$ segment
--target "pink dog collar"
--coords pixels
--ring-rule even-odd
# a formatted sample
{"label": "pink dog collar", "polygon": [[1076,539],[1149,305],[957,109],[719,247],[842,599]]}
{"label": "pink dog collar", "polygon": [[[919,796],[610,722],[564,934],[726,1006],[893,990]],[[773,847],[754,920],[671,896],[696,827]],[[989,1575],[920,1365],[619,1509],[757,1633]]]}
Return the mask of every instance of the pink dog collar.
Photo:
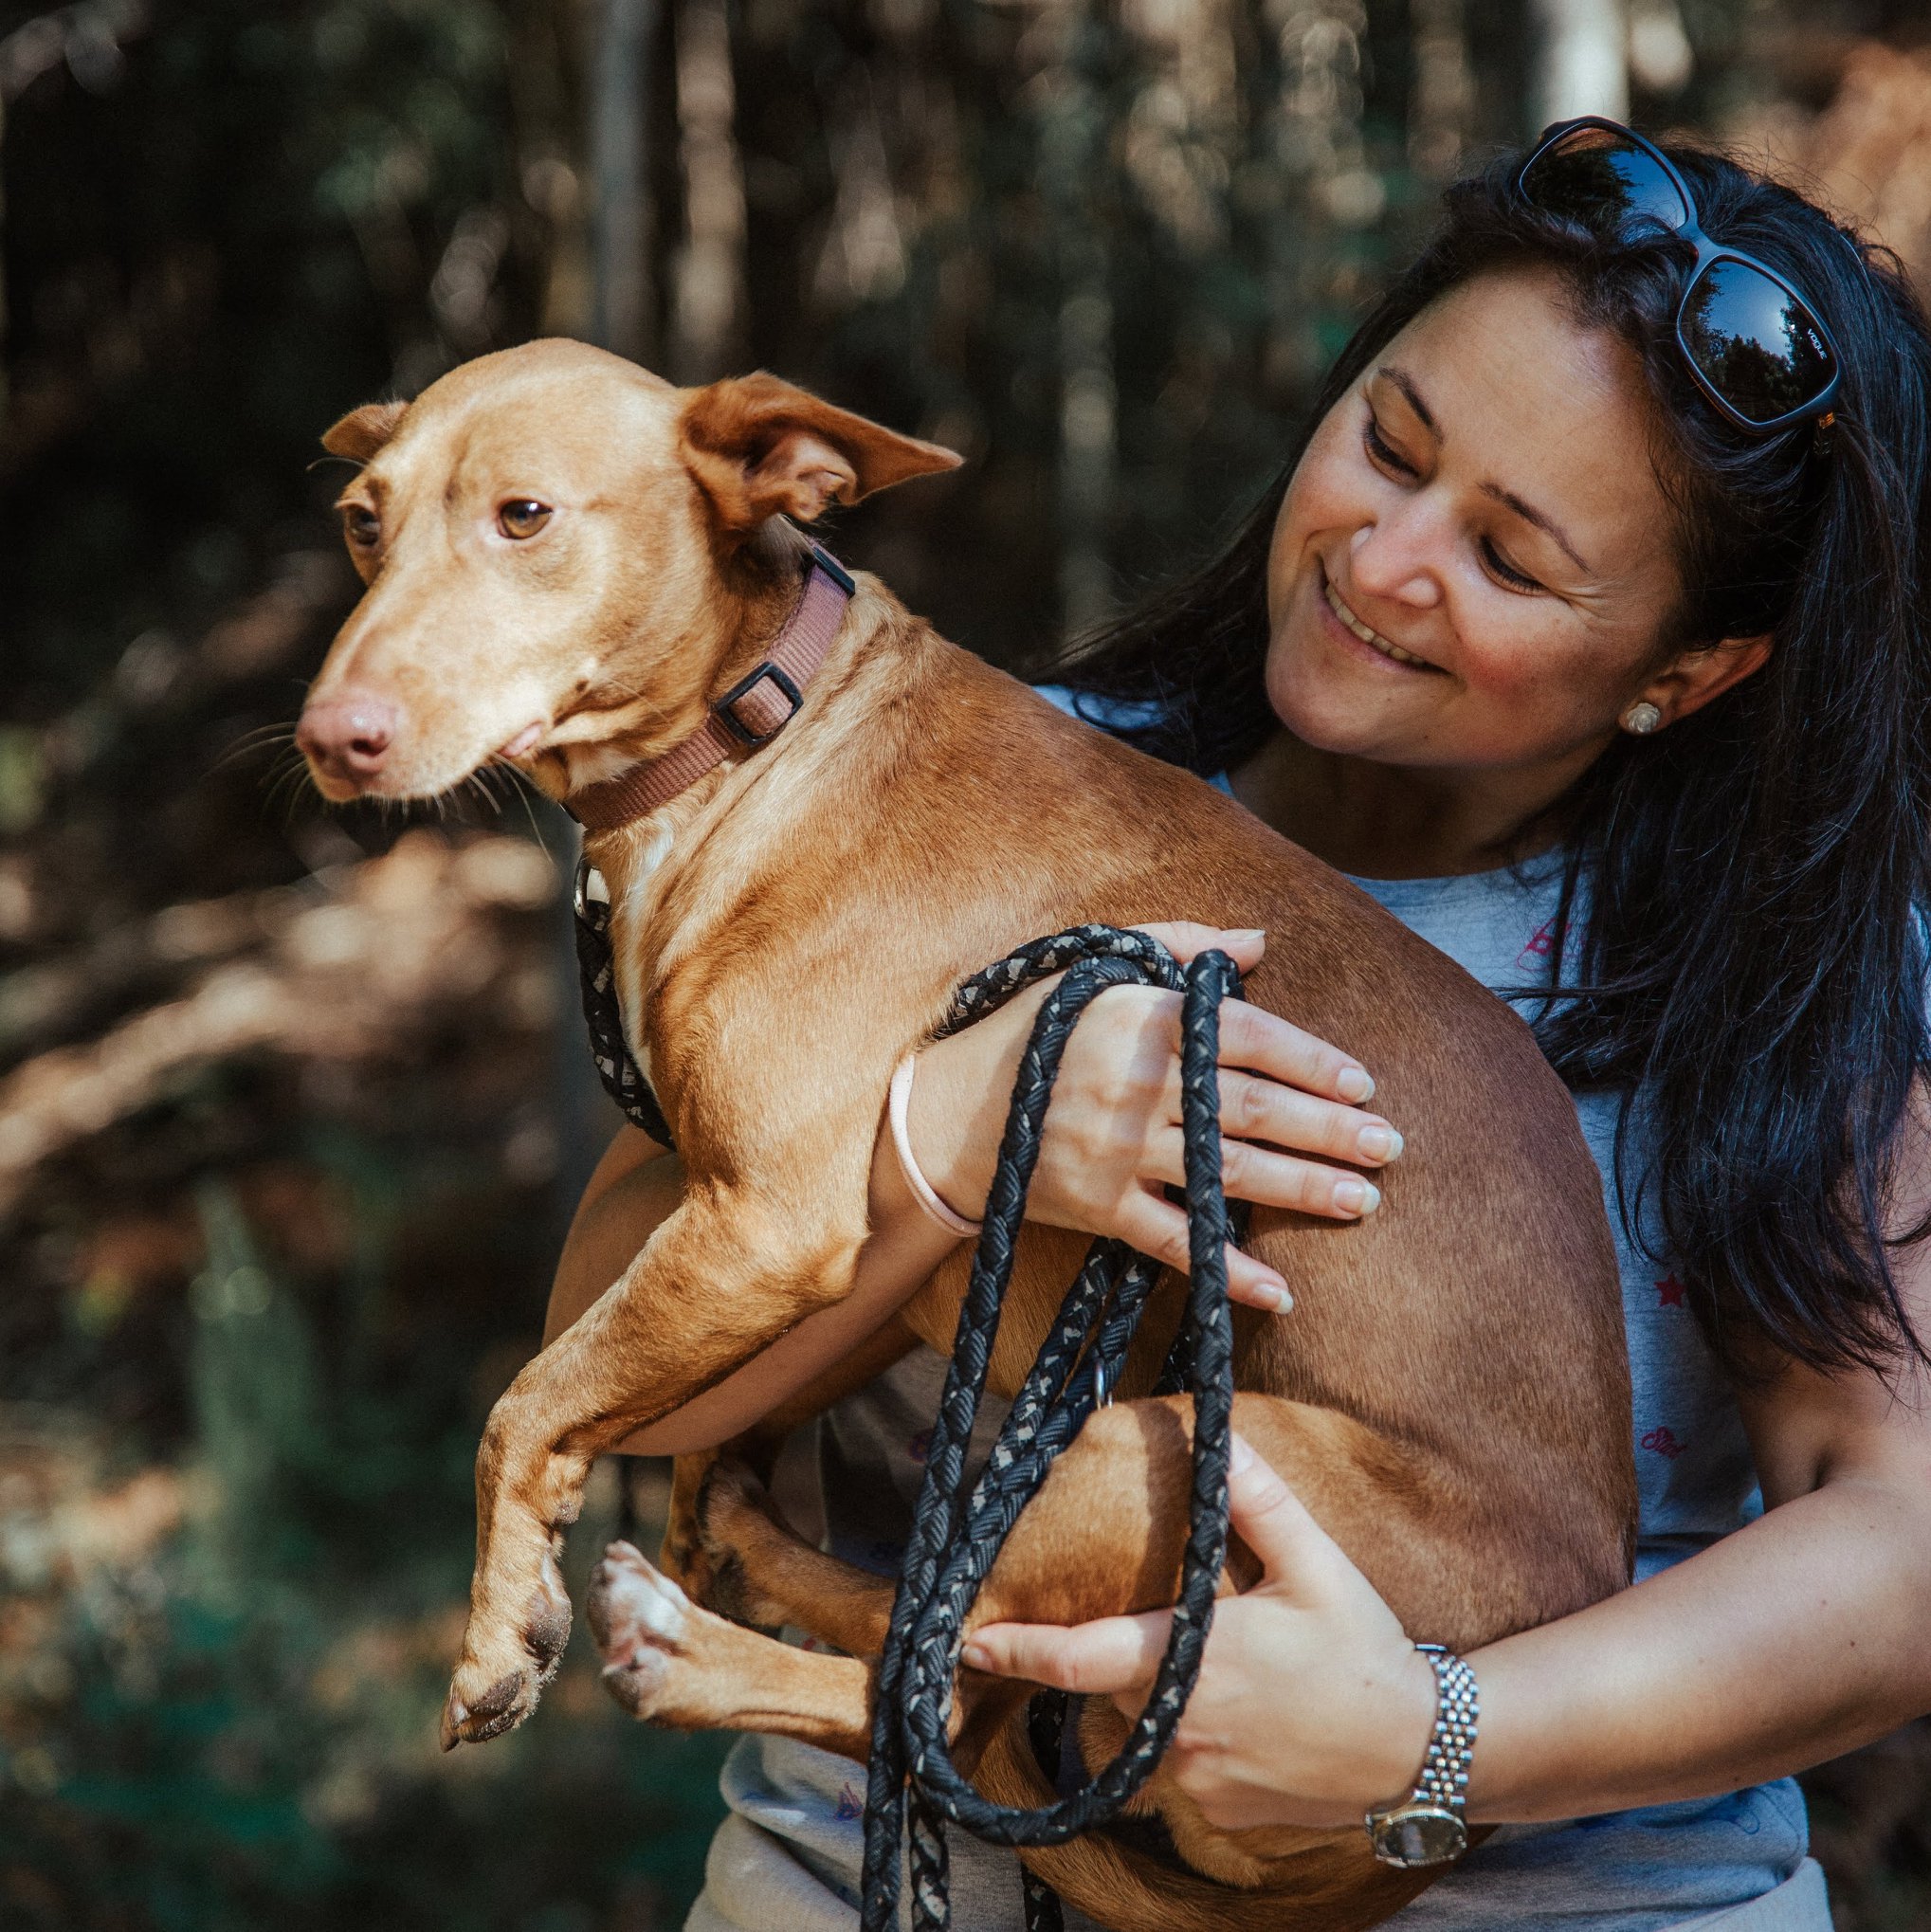
{"label": "pink dog collar", "polygon": [[610,830],[652,812],[727,758],[756,749],[776,736],[802,706],[804,689],[822,664],[842,624],[856,585],[848,574],[823,548],[814,545],[810,555],[804,592],[765,661],[713,702],[702,725],[670,751],[637,765],[614,778],[581,788],[564,800],[564,809],[588,829]]}

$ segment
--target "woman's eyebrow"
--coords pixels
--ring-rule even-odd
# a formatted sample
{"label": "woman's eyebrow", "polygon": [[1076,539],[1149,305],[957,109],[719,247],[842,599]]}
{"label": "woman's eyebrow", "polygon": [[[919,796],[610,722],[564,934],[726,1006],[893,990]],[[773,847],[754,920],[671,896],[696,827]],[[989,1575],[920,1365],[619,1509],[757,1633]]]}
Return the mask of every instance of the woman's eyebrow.
{"label": "woman's eyebrow", "polygon": [[[1484,492],[1550,537],[1586,577],[1594,574],[1558,524],[1514,492],[1491,482],[1482,485]],[[1377,378],[1386,380],[1399,392],[1425,428],[1441,443],[1448,441],[1411,374],[1396,365],[1383,365],[1376,370]]]}
{"label": "woman's eyebrow", "polygon": [[1376,375],[1389,382],[1398,390],[1425,428],[1441,441],[1441,430],[1413,379],[1406,371],[1391,364],[1377,368]]}
{"label": "woman's eyebrow", "polygon": [[1515,493],[1490,481],[1481,486],[1485,494],[1501,502],[1516,514],[1549,536],[1585,576],[1594,576],[1593,573],[1557,522]]}

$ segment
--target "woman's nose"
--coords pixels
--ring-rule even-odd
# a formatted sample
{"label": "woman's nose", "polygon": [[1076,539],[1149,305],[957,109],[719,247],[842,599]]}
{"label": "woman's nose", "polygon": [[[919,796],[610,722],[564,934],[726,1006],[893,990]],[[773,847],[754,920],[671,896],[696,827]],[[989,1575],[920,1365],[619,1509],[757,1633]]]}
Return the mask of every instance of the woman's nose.
{"label": "woman's nose", "polygon": [[1441,601],[1441,586],[1430,533],[1407,519],[1393,519],[1361,525],[1350,541],[1350,574],[1355,586],[1367,593],[1416,609],[1430,609]]}

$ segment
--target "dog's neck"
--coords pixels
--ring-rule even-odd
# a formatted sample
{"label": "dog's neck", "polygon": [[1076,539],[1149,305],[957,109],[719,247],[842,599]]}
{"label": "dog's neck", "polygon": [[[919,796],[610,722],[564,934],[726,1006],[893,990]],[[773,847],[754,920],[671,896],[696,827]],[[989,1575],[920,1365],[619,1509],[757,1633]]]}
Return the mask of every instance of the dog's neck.
{"label": "dog's neck", "polygon": [[[554,744],[529,775],[589,831],[611,829],[649,816],[720,764],[737,764],[779,734],[802,706],[804,692],[834,642],[856,585],[830,555],[784,523],[778,531],[760,530],[722,567],[687,625],[652,640],[653,670],[642,691],[608,682],[564,727],[574,732],[602,713],[605,733]],[[672,677],[683,687],[674,693],[662,688]],[[610,694],[625,701],[604,708]]]}
{"label": "dog's neck", "polygon": [[[846,608],[836,639],[798,714],[771,745],[717,765],[654,809],[617,825],[585,829],[584,858],[602,880],[610,906],[615,987],[625,1036],[647,1081],[650,1079],[650,1051],[646,1030],[649,990],[669,961],[720,917],[769,838],[784,835],[788,815],[740,811],[764,791],[761,775],[790,763],[781,754],[812,756],[806,746],[848,729],[847,707],[872,680],[851,676],[855,664],[872,662],[897,602],[879,587],[866,582]],[[751,634],[763,645],[733,653],[751,669],[765,654],[774,633],[767,624]],[[656,918],[667,893],[680,893],[680,918],[667,929]]]}
{"label": "dog's neck", "polygon": [[610,778],[572,790],[562,801],[566,810],[589,829],[613,829],[652,814],[721,765],[738,763],[779,735],[804,706],[805,693],[833,646],[856,589],[855,582],[828,553],[814,546],[802,561],[799,594],[768,649],[746,674],[711,698],[701,722],[668,748]]}

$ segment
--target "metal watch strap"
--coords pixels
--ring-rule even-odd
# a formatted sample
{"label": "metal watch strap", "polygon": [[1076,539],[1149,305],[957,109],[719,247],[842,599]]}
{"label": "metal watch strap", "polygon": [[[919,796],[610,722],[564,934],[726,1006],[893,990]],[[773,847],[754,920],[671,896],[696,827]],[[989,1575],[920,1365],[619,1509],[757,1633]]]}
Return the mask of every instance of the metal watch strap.
{"label": "metal watch strap", "polygon": [[1415,1647],[1429,1661],[1436,1677],[1438,1708],[1415,1790],[1400,1804],[1366,1814],[1366,1828],[1377,1859],[1399,1868],[1447,1863],[1466,1849],[1466,1804],[1469,1772],[1478,1727],[1480,1701],[1475,1672],[1464,1660],[1440,1646],[1422,1644]]}

